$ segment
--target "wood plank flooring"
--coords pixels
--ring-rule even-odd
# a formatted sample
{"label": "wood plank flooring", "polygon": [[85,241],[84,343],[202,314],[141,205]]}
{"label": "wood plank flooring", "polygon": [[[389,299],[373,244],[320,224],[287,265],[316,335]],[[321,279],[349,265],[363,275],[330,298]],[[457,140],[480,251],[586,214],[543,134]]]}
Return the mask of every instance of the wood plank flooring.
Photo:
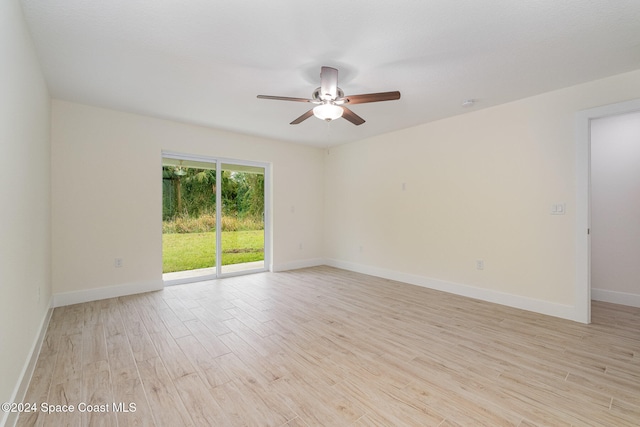
{"label": "wood plank flooring", "polygon": [[[326,267],[319,267],[280,273],[266,273],[171,287],[162,291],[57,308],[53,314],[25,402],[76,405],[76,412],[47,414],[41,411],[21,415],[18,426],[334,426],[640,426],[640,309],[593,302],[591,325],[584,325],[418,287]],[[107,405],[109,413],[79,412],[78,404]],[[135,405],[135,412],[116,412],[112,404]]]}

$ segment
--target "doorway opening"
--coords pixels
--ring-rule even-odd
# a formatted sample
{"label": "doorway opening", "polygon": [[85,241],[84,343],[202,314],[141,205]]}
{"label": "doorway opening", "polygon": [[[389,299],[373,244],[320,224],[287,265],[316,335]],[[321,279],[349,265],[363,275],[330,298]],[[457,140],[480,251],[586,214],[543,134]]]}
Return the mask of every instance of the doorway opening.
{"label": "doorway opening", "polygon": [[640,255],[640,144],[640,111],[628,113],[592,120],[590,136],[591,164],[590,197],[591,231],[591,281],[592,299],[625,305],[640,307],[640,286],[637,281],[640,276],[640,265],[636,262]]}
{"label": "doorway opening", "polygon": [[164,284],[169,285],[213,279],[224,276],[266,271],[270,260],[268,210],[269,169],[267,164],[191,156],[177,153],[163,152],[162,163],[162,212],[163,226],[162,235],[163,247],[162,258]]}
{"label": "doorway opening", "polygon": [[585,110],[576,113],[576,223],[576,242],[575,246],[576,250],[575,308],[574,319],[579,322],[590,323],[591,319],[591,225],[591,124],[593,120],[640,111],[640,100],[634,100]]}

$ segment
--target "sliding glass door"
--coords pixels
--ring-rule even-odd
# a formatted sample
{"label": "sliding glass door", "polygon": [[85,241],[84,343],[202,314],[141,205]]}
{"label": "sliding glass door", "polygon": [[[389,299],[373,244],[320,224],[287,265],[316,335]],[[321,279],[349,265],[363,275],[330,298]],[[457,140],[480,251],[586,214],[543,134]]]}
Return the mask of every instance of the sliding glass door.
{"label": "sliding glass door", "polygon": [[209,158],[164,152],[162,166],[163,198],[163,279],[167,285],[211,279],[226,275],[241,274],[266,270],[269,258],[267,208],[268,166],[264,164]]}
{"label": "sliding glass door", "polygon": [[265,268],[265,224],[264,220],[265,208],[265,168],[260,166],[252,166],[244,164],[238,164],[222,163],[221,168],[221,226],[221,273],[226,274],[261,269]]}
{"label": "sliding glass door", "polygon": [[163,193],[163,228],[162,232],[163,250],[163,279],[168,281],[201,280],[217,276],[216,237],[216,178],[217,172],[216,163],[172,158],[163,158],[162,171]]}

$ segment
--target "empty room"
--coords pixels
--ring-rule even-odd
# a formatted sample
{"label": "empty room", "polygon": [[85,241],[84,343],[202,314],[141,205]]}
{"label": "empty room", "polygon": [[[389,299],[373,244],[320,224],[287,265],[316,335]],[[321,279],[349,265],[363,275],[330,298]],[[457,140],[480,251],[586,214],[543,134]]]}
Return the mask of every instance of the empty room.
{"label": "empty room", "polygon": [[640,421],[640,137],[640,2],[589,0],[507,2],[494,0],[368,2],[275,0],[268,2],[177,1],[7,0],[0,3],[0,171],[0,426],[19,426],[638,426]]}

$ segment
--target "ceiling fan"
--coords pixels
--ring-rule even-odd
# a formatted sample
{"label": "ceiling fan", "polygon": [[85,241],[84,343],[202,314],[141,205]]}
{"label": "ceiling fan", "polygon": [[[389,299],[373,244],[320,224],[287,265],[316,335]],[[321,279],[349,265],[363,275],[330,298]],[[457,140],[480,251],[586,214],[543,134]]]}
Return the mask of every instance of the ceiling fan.
{"label": "ceiling fan", "polygon": [[320,75],[321,85],[319,88],[315,89],[310,99],[289,97],[262,95],[258,95],[257,98],[311,103],[316,105],[315,107],[298,117],[289,124],[294,125],[302,122],[313,115],[325,121],[330,121],[342,117],[349,121],[355,125],[361,125],[366,121],[344,105],[348,105],[394,100],[400,99],[400,91],[395,91],[345,96],[341,88],[338,87],[338,70],[327,66],[322,66]]}

